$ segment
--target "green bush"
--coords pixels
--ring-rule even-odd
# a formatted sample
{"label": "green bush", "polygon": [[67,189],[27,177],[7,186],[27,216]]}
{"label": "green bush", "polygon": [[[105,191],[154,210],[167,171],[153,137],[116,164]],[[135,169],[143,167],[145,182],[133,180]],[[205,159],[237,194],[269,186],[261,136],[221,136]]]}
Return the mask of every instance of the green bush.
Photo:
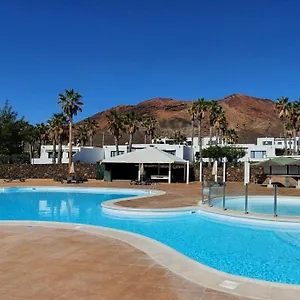
{"label": "green bush", "polygon": [[14,154],[10,156],[8,155],[1,154],[0,157],[0,164],[30,164],[30,156],[28,153],[25,153],[21,154]]}
{"label": "green bush", "polygon": [[236,162],[246,154],[245,150],[242,149],[229,146],[219,147],[221,146],[211,146],[202,150],[202,154],[203,158],[210,158],[214,160],[221,161],[225,156],[226,158],[229,163]]}

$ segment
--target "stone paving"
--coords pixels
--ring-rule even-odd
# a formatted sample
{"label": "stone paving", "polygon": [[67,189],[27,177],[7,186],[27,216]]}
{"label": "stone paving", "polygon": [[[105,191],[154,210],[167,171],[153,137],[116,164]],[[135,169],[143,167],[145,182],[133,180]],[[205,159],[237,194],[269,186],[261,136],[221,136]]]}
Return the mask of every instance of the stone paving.
{"label": "stone paving", "polygon": [[[246,299],[203,287],[188,281],[176,275],[157,264],[144,253],[122,242],[107,237],[91,235],[77,231],[36,227],[6,226],[0,225],[0,299],[6,300],[37,299],[42,300],[55,299],[59,300],[68,299],[84,299],[111,300],[115,299],[134,300],[245,300]],[[124,201],[121,205],[129,207],[150,208],[166,208],[190,206],[196,205],[201,198],[201,183],[193,183],[189,185],[181,184],[161,184],[150,188],[164,190],[167,194],[150,198]],[[24,183],[16,182],[0,184],[2,187],[9,186],[37,186],[62,185],[49,180],[28,180]],[[91,180],[80,187],[99,187],[146,188],[132,186],[123,182],[105,183],[98,181]],[[228,185],[228,194],[243,194],[244,189],[243,184],[233,183]],[[273,190],[255,185],[250,185],[250,194],[272,194]],[[289,195],[300,195],[300,190],[294,189],[281,189],[280,193]]]}
{"label": "stone paving", "polygon": [[79,300],[113,300],[117,299],[132,300],[234,300],[246,298],[237,298],[224,293],[202,287],[186,280],[170,272],[153,261],[145,254],[129,245],[107,237],[96,235],[92,235],[73,230],[37,227],[13,226],[6,226],[0,225],[0,232],[1,245],[0,250],[0,300],[22,300],[26,299],[35,300],[62,300],[66,299]]}

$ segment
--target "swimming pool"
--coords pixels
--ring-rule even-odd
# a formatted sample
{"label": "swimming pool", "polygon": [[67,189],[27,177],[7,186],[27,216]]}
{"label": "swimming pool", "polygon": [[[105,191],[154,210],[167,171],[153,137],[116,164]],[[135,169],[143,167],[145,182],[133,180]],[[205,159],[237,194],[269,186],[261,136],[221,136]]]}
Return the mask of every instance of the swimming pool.
{"label": "swimming pool", "polygon": [[300,260],[300,225],[289,226],[279,222],[251,222],[199,211],[193,214],[185,212],[180,215],[158,216],[128,216],[107,215],[101,207],[101,202],[108,199],[125,198],[125,197],[146,195],[147,191],[135,191],[91,189],[62,188],[58,189],[45,188],[27,189],[9,189],[0,190],[0,220],[26,220],[62,222],[86,224],[123,230],[139,234],[156,240],[207,266],[232,274],[268,281],[295,284],[300,284],[300,269],[298,268]]}
{"label": "swimming pool", "polygon": [[[249,213],[253,213],[268,214],[273,215],[274,211],[274,196],[250,196],[248,202],[248,209]],[[290,196],[279,196],[277,202],[277,210],[279,216],[300,216],[300,197]],[[245,197],[227,197],[225,203],[227,209],[231,210],[240,211],[244,211],[245,207]],[[223,207],[222,199],[215,199],[212,204],[217,207]]]}

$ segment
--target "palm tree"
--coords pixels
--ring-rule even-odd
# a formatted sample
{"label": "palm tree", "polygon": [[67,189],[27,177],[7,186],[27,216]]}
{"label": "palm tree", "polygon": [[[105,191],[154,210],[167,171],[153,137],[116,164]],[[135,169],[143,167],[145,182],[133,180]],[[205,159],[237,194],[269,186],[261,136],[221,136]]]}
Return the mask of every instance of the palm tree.
{"label": "palm tree", "polygon": [[116,155],[119,155],[119,141],[122,136],[122,132],[124,131],[124,121],[121,115],[116,112],[115,110],[111,110],[107,116],[107,120],[108,130],[114,137],[115,144],[116,148]]}
{"label": "palm tree", "polygon": [[215,110],[214,115],[214,119],[213,117],[214,122],[213,125],[215,129],[216,135],[216,143],[218,146],[219,142],[219,138],[221,131],[223,125],[224,127],[227,122],[224,110],[223,109],[221,106],[218,106]]}
{"label": "palm tree", "polygon": [[61,133],[62,127],[62,115],[64,114],[53,114],[52,118],[48,120],[49,130],[49,135],[52,141],[53,146],[52,163],[55,164],[56,162],[56,149],[57,145],[59,142],[59,137]]}
{"label": "palm tree", "polygon": [[43,123],[40,123],[36,124],[36,126],[37,132],[39,145],[38,148],[38,155],[40,158],[41,152],[41,146],[45,144],[48,138],[47,134],[48,132],[48,126]]}
{"label": "palm tree", "polygon": [[194,144],[194,130],[195,132],[194,128],[196,113],[196,109],[195,102],[193,102],[188,109],[188,113],[190,117],[191,123],[191,145],[193,148]]}
{"label": "palm tree", "polygon": [[289,141],[289,147],[288,154],[291,155],[292,153],[292,144],[291,140],[292,142],[293,132],[293,124],[291,123],[287,123],[286,125],[286,129],[285,129],[287,137],[288,135]]}
{"label": "palm tree", "polygon": [[225,142],[229,144],[233,144],[237,143],[238,139],[238,136],[236,130],[233,128],[229,128],[225,130],[224,136]]}
{"label": "palm tree", "polygon": [[137,115],[134,111],[132,111],[125,114],[124,123],[129,134],[129,142],[128,151],[130,152],[132,151],[133,137],[135,133],[139,130],[140,120]]}
{"label": "palm tree", "polygon": [[199,153],[199,157],[201,161],[202,159],[202,122],[204,118],[206,112],[208,108],[208,102],[203,98],[199,98],[198,100],[194,102],[195,108],[195,112],[196,118],[198,122],[198,139]]}
{"label": "palm tree", "polygon": [[289,114],[289,120],[291,124],[293,133],[294,145],[293,154],[296,155],[297,153],[297,138],[298,122],[300,118],[300,102],[299,100],[288,104]]}
{"label": "palm tree", "polygon": [[74,135],[74,140],[82,146],[85,146],[88,139],[88,130],[86,125],[80,125],[76,128],[75,137]]}
{"label": "palm tree", "polygon": [[68,90],[66,89],[64,94],[59,94],[58,99],[58,104],[60,104],[64,113],[67,116],[69,124],[69,170],[71,169],[72,159],[72,143],[73,137],[72,133],[73,125],[73,117],[77,115],[78,113],[82,111],[83,102],[81,102],[82,95],[76,92],[72,89]]}
{"label": "palm tree", "polygon": [[175,131],[174,135],[173,139],[174,138],[176,144],[178,144],[182,145],[186,142],[187,138],[182,134],[180,130],[179,131]]}
{"label": "palm tree", "polygon": [[278,112],[278,117],[282,120],[283,124],[284,142],[285,152],[285,156],[287,153],[287,149],[286,130],[286,123],[289,116],[289,98],[287,97],[282,97],[277,99],[276,108],[277,114]]}
{"label": "palm tree", "polygon": [[147,142],[147,138],[149,135],[150,143],[152,143],[153,136],[154,137],[157,130],[158,123],[156,118],[152,116],[149,116],[145,117],[143,122],[141,124],[144,130],[145,136],[144,141],[145,145]]}
{"label": "palm tree", "polygon": [[89,140],[89,144],[92,148],[93,144],[93,139],[95,134],[96,134],[98,127],[98,125],[95,120],[91,120],[89,117],[85,122],[85,126],[87,131],[87,136]]}
{"label": "palm tree", "polygon": [[34,156],[34,144],[35,146],[37,139],[38,141],[38,132],[36,127],[30,124],[26,121],[22,120],[21,133],[20,131],[22,141],[21,146],[23,148],[23,152],[25,150],[25,146],[28,145],[30,157],[30,160],[31,162]]}
{"label": "palm tree", "polygon": [[64,141],[67,140],[67,126],[68,128],[67,117],[62,113],[58,113],[60,114],[56,114],[58,129],[57,135],[58,143],[58,163],[61,164],[62,162],[62,153],[63,155],[62,146]]}

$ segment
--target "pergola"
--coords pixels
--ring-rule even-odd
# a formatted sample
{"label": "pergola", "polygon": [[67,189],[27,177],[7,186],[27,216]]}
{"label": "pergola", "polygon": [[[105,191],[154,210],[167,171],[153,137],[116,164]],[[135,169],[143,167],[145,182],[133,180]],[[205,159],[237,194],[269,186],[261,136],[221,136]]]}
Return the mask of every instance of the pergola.
{"label": "pergola", "polygon": [[289,178],[293,178],[297,180],[298,184],[297,183],[297,187],[300,187],[300,160],[288,157],[275,157],[277,158],[272,158],[262,162],[254,164],[256,165],[264,168],[264,174],[268,175],[269,179],[269,183],[268,186],[271,187],[272,185],[272,176],[276,177],[276,175],[278,179],[278,176],[284,179],[284,185],[286,186],[290,186],[289,179]]}
{"label": "pergola", "polygon": [[[103,160],[102,163],[107,164],[138,164],[138,179],[140,180],[145,164],[151,164],[149,165],[158,164],[158,174],[159,170],[161,164],[167,164],[169,167],[167,180],[170,184],[172,180],[172,165],[177,164],[181,164],[185,165],[184,172],[184,178],[187,184],[189,184],[189,161],[180,158],[165,152],[152,147],[148,147],[143,149],[138,150],[128,153],[108,158]],[[159,176],[156,177],[159,179]]]}

